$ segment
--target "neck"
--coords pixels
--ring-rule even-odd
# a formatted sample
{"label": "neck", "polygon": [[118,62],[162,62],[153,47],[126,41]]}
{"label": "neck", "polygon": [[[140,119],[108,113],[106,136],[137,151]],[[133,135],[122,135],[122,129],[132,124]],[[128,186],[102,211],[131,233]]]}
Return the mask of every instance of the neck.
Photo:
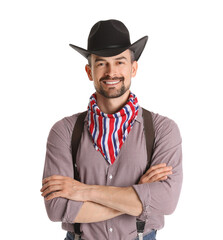
{"label": "neck", "polygon": [[126,93],[121,96],[117,98],[107,98],[98,93],[96,93],[97,99],[97,104],[101,111],[107,114],[113,114],[117,112],[123,108],[126,104],[127,101],[129,97],[130,92],[129,89]]}

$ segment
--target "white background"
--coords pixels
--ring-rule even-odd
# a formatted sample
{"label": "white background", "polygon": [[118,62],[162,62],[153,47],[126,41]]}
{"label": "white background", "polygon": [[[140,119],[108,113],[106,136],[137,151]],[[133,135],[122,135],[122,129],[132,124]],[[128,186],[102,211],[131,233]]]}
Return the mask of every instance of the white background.
{"label": "white background", "polygon": [[60,227],[60,223],[53,223],[48,219],[40,192],[42,175],[44,164],[46,142],[49,131],[54,123],[64,117],[86,109],[90,95],[94,92],[93,84],[88,81],[84,68],[87,61],[67,44],[71,43],[86,48],[89,31],[93,24],[99,20],[114,18],[123,21],[129,29],[132,43],[145,35],[149,35],[149,41],[139,61],[138,75],[133,79],[131,90],[137,95],[140,105],[152,111],[173,119],[179,126],[183,141],[184,181],[180,201],[174,214],[166,217],[166,225],[157,235],[157,240],[223,239],[222,228],[223,203],[222,190],[222,177],[223,159],[222,152],[223,116],[222,112],[223,48],[223,9],[220,1],[192,0],[182,1],[178,0],[134,1],[97,1],[19,0],[0,1],[0,93],[1,115],[0,122],[1,176],[0,218],[1,224],[0,239],[49,239],[60,240],[65,238],[65,232]]}

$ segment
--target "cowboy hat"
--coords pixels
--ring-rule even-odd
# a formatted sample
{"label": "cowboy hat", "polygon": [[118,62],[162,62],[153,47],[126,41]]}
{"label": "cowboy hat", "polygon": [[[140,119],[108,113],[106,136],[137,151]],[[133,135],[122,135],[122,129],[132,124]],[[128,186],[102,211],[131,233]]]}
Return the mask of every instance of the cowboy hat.
{"label": "cowboy hat", "polygon": [[92,27],[88,37],[88,46],[87,50],[79,47],[72,44],[68,44],[86,58],[88,58],[89,55],[94,54],[99,56],[108,57],[117,55],[126,50],[129,49],[133,51],[135,56],[136,61],[139,59],[148,39],[148,36],[145,36],[132,44],[130,43],[130,39],[129,32],[125,25],[121,21],[110,19],[112,20],[100,21],[98,22]]}

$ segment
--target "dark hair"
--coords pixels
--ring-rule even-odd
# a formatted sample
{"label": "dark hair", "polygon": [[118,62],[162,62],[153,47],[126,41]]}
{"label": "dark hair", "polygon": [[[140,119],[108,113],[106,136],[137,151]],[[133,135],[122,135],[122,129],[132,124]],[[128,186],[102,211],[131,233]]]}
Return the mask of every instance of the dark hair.
{"label": "dark hair", "polygon": [[[131,58],[131,62],[132,64],[135,60],[135,55],[133,51],[131,49],[130,51]],[[88,55],[87,60],[88,58],[88,64],[91,68],[91,55]]]}

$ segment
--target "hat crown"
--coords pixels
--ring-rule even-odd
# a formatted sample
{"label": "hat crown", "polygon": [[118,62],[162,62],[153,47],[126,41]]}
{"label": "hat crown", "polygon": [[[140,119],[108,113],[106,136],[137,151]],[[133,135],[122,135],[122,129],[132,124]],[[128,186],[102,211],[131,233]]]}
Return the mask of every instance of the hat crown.
{"label": "hat crown", "polygon": [[114,48],[121,47],[125,47],[130,45],[130,39],[129,32],[125,25],[120,21],[116,20],[107,20],[105,21],[100,21],[95,24],[91,29],[88,39],[88,50],[93,51],[104,49]]}

